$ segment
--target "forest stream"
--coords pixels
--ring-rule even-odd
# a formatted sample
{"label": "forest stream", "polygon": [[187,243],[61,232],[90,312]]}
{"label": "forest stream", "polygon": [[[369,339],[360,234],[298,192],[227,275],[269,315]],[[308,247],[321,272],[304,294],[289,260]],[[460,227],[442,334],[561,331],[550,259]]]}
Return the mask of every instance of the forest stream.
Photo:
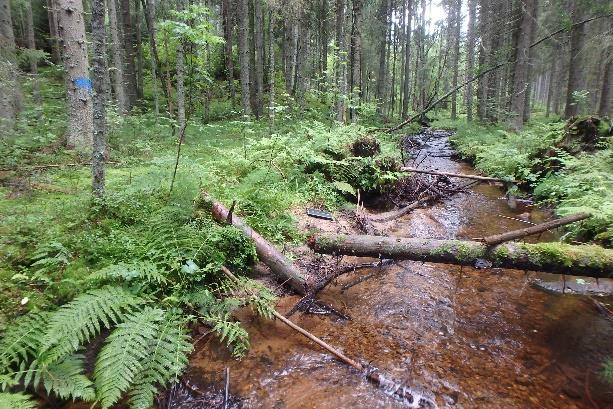
{"label": "forest stream", "polygon": [[[378,269],[364,270],[343,277],[320,293],[320,299],[351,317],[349,321],[334,317],[299,313],[292,317],[293,321],[353,357],[412,388],[424,390],[443,408],[612,408],[613,392],[599,377],[603,361],[613,354],[613,323],[597,309],[595,299],[605,304],[613,299],[597,292],[612,293],[610,281],[501,269],[482,269],[406,261]],[[240,399],[239,407],[262,408],[392,408],[412,407],[406,402],[399,401],[279,322],[256,318],[248,309],[237,314],[250,334],[251,349],[246,357],[238,362],[213,336],[197,342],[186,380],[202,389],[223,386],[224,368],[230,368],[230,393]],[[520,202],[511,207],[501,187],[481,184],[429,207],[417,210],[385,226],[387,234],[405,237],[442,238],[475,238],[526,227],[525,219],[537,223],[548,219],[548,213]],[[420,167],[458,173],[475,173],[469,165],[451,159],[447,132],[427,132],[414,137],[420,147],[408,161],[421,162]],[[284,313],[298,301],[297,295],[280,298],[277,310]],[[375,276],[344,291],[342,285],[375,271]],[[527,241],[545,241],[557,239],[553,233],[547,233]],[[172,408],[191,408],[188,400],[176,399]]]}

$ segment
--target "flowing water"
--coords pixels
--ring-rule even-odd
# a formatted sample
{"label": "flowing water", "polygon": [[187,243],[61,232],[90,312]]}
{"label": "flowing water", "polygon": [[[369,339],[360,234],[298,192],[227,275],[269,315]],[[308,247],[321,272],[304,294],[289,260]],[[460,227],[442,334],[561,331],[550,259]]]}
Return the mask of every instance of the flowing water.
{"label": "flowing water", "polygon": [[[603,360],[613,355],[613,323],[598,311],[591,297],[542,291],[529,284],[532,279],[539,278],[550,288],[611,290],[611,283],[567,277],[565,283],[557,276],[502,269],[481,269],[405,261],[392,266],[374,270],[377,275],[343,292],[342,284],[356,279],[354,274],[321,292],[320,299],[351,316],[351,321],[299,313],[292,318],[295,322],[347,354],[414,388],[421,388],[435,398],[439,408],[613,408],[613,390],[602,383],[599,374]],[[231,393],[242,398],[242,406],[254,408],[402,408],[407,406],[371,384],[354,370],[336,361],[328,354],[280,323],[259,319],[248,311],[241,311],[238,316],[251,334],[251,350],[241,361],[233,360],[225,348],[211,337],[197,344],[188,376],[191,382],[202,386],[222,384],[224,368],[230,367]],[[500,187],[482,184],[464,194],[458,194],[427,209],[420,209],[386,225],[388,234],[407,237],[452,238],[475,238],[525,227],[524,218],[537,223],[549,217],[544,212],[523,206],[511,209]],[[470,167],[439,154],[450,150],[444,134],[424,135],[418,161],[429,154],[420,167],[459,173],[471,173]],[[283,297],[278,305],[279,312],[286,311],[297,301],[298,297]],[[548,233],[528,240],[553,240],[556,235]],[[599,297],[600,302],[611,303],[611,298]],[[369,274],[368,270],[356,274]]]}

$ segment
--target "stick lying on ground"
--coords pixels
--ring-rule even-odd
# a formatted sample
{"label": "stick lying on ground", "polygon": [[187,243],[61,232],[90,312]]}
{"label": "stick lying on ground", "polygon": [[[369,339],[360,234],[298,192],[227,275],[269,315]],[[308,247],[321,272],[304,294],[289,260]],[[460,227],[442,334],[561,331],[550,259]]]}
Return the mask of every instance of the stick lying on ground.
{"label": "stick lying on ground", "polygon": [[[320,346],[335,356],[341,361],[363,373],[372,382],[376,385],[388,389],[395,384],[392,381],[384,377],[381,373],[376,370],[372,370],[347,356],[340,351],[304,329],[277,312],[278,311],[272,310],[273,316],[294,330]],[[410,402],[419,406],[411,406],[416,408],[431,409],[436,409],[437,405],[430,399],[424,396],[418,394],[413,390],[403,387],[399,387],[392,392],[402,399],[406,399]],[[225,266],[221,266],[223,273],[229,278],[236,281],[239,280]]]}
{"label": "stick lying on ground", "polygon": [[418,200],[414,202],[397,210],[392,211],[376,215],[369,216],[369,220],[376,222],[385,222],[389,221],[394,220],[407,214],[413,210],[417,208],[426,203],[426,200]]}
{"label": "stick lying on ground", "polygon": [[494,245],[536,234],[541,233],[550,229],[573,223],[579,221],[592,217],[592,215],[587,213],[579,213],[571,215],[565,217],[529,227],[501,234],[489,236],[482,239],[483,242],[488,245]]}
{"label": "stick lying on ground", "polygon": [[526,244],[522,243],[506,243],[492,247],[478,241],[424,239],[359,235],[344,235],[320,234],[309,239],[309,246],[318,253],[400,259],[463,265],[474,265],[480,259],[489,259],[493,266],[507,268],[570,274],[603,278],[613,277],[613,251],[594,245],[569,245],[557,243]]}
{"label": "stick lying on ground", "polygon": [[281,277],[293,290],[302,295],[306,294],[306,283],[305,279],[297,268],[271,244],[250,227],[240,218],[232,213],[222,204],[216,201],[206,192],[202,192],[197,208],[211,212],[215,220],[221,223],[225,223],[229,222],[243,232],[244,235],[250,238],[254,241],[259,259],[270,268],[273,273]]}
{"label": "stick lying on ground", "polygon": [[504,182],[502,183],[509,182],[516,182],[514,181],[509,181],[497,178],[481,176],[477,175],[459,174],[447,172],[434,171],[430,170],[424,170],[411,167],[402,167],[401,170],[403,171],[428,174],[444,176],[453,177],[472,179],[481,181]]}

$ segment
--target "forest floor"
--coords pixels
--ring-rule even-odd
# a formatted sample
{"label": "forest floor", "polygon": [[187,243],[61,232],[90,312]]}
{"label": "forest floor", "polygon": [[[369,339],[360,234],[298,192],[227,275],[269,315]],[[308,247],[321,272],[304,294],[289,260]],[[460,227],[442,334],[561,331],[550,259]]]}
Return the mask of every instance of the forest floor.
{"label": "forest floor", "polygon": [[[349,156],[349,147],[356,137],[370,132],[370,128],[360,125],[337,126],[317,109],[309,110],[306,119],[297,120],[290,110],[280,113],[274,126],[267,121],[243,121],[221,117],[209,123],[192,122],[187,129],[174,189],[169,192],[176,156],[177,144],[172,122],[153,113],[137,114],[124,118],[111,114],[105,204],[92,201],[89,161],[59,144],[64,125],[63,98],[60,86],[46,84],[43,90],[46,106],[26,111],[15,137],[0,148],[0,332],[17,316],[29,311],[63,305],[88,287],[88,275],[108,265],[130,260],[140,249],[160,222],[178,229],[192,217],[195,199],[203,189],[227,205],[237,200],[236,211],[256,230],[278,246],[300,249],[308,232],[316,222],[303,216],[304,207],[313,207],[336,212],[356,208],[352,198],[357,189],[377,191],[398,179],[400,174],[392,169],[382,171],[381,163],[400,161],[399,141],[415,127],[397,135],[374,132],[381,145],[381,152],[375,160],[361,159],[352,163],[356,168],[339,167],[335,158]],[[575,156],[558,154],[563,166],[553,173],[542,173],[547,161],[538,155],[561,137],[564,124],[560,121],[535,120],[519,135],[496,128],[440,119],[432,126],[458,130],[453,142],[461,156],[472,162],[482,173],[525,182],[510,191],[513,196],[530,195],[561,214],[586,210],[594,213],[594,218],[567,232],[566,240],[593,240],[610,247],[613,236],[613,164],[611,137],[597,152]],[[331,178],[323,170],[330,165],[338,178]]]}

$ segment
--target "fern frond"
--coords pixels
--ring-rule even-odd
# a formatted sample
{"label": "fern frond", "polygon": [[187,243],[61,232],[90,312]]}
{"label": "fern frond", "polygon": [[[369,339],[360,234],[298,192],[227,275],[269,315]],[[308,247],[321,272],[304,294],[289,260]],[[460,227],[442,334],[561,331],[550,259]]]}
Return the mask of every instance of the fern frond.
{"label": "fern frond", "polygon": [[0,409],[34,409],[38,406],[36,402],[32,400],[31,396],[21,393],[0,393]]}
{"label": "fern frond", "polygon": [[66,400],[70,398],[75,399],[79,399],[90,402],[95,400],[95,393],[92,382],[84,374],[84,355],[76,354],[70,356],[62,361],[41,369],[35,378],[35,385],[38,385],[39,377],[48,394],[53,392],[62,399]]}
{"label": "fern frond", "polygon": [[152,407],[154,398],[157,393],[156,385],[164,385],[177,378],[188,364],[188,355],[194,349],[185,328],[184,321],[178,314],[167,313],[158,330],[157,338],[150,342],[148,355],[142,363],[142,369],[129,393],[129,404],[132,409],[147,409]]}
{"label": "fern frond", "polygon": [[213,325],[213,331],[217,333],[221,341],[225,341],[228,347],[232,348],[232,355],[237,358],[243,357],[249,348],[249,335],[239,322],[231,321],[229,314],[225,315],[218,315],[216,316],[210,315],[203,318]]}
{"label": "fern frond", "polygon": [[109,408],[119,400],[122,394],[132,388],[130,395],[134,406],[147,408],[152,405],[143,406],[145,402],[151,401],[155,393],[154,384],[165,384],[178,375],[187,364],[187,354],[193,349],[183,327],[183,320],[176,315],[167,313],[160,309],[148,307],[141,311],[130,315],[109,336],[97,359],[94,374],[94,378],[99,400],[103,408]]}
{"label": "fern frond", "polygon": [[47,330],[43,338],[43,351],[38,361],[41,366],[52,364],[73,353],[82,345],[88,342],[101,332],[101,323],[104,328],[110,328],[112,324],[116,324],[122,321],[126,313],[133,311],[136,306],[141,304],[145,301],[120,287],[107,286],[102,288],[93,290],[81,295],[62,307],[51,316]]}
{"label": "fern frond", "polygon": [[0,341],[0,373],[8,372],[13,365],[19,366],[22,362],[26,362],[33,358],[38,354],[41,347],[41,334],[44,333],[46,324],[49,318],[49,313],[45,312],[33,312],[25,315],[19,318],[9,326],[4,335]]}
{"label": "fern frond", "polygon": [[148,283],[163,284],[167,282],[167,279],[154,263],[143,261],[144,262],[132,263],[121,263],[108,266],[90,275],[87,279],[96,282],[107,282],[115,280],[122,280],[128,282],[136,280]]}

